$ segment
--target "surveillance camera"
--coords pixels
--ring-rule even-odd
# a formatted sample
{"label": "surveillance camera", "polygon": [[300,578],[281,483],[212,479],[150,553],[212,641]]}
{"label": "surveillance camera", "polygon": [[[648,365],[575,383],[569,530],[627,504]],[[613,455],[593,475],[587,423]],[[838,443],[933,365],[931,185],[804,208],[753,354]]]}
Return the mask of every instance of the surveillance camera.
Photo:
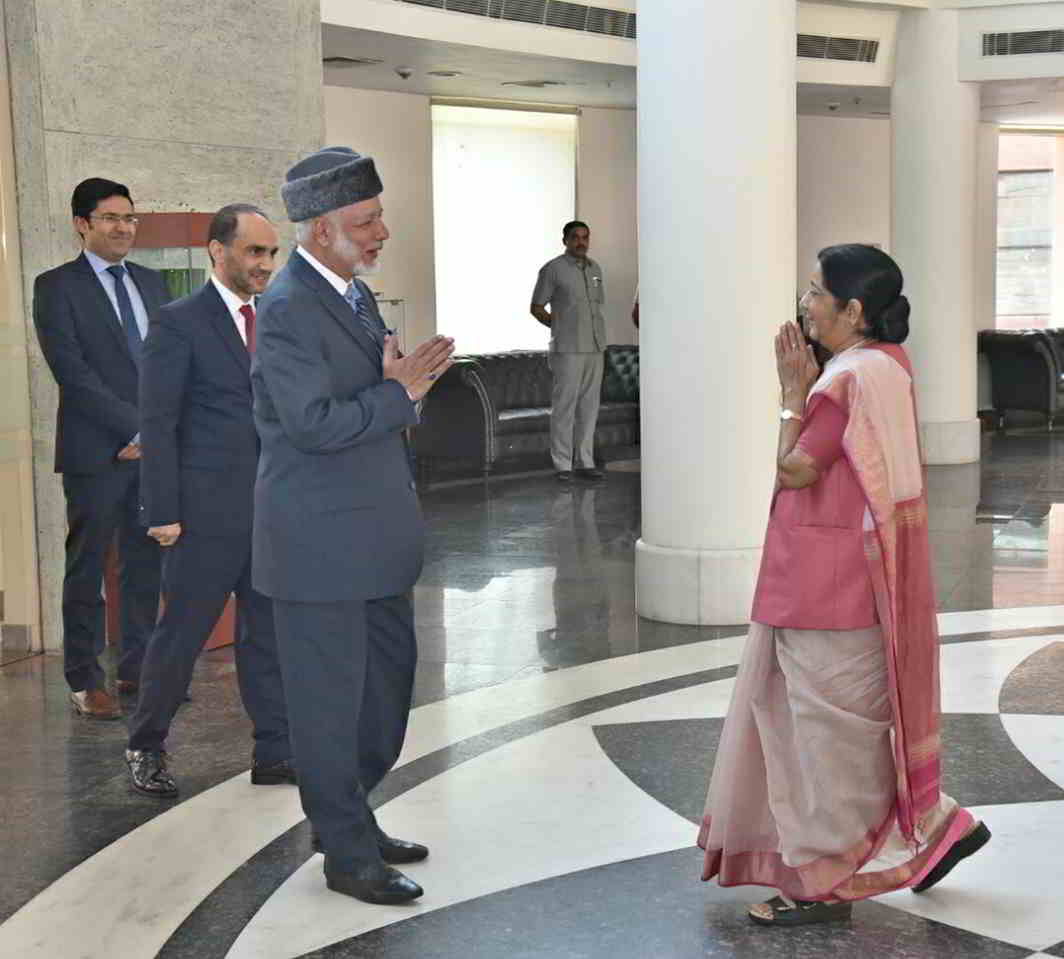
{"label": "surveillance camera", "polygon": [[832,112],[838,111],[841,105],[839,102],[829,102],[827,105],[828,110]]}
{"label": "surveillance camera", "polygon": [[401,67],[396,67],[394,72],[402,79],[409,79],[413,74],[413,69],[405,66],[399,66]]}

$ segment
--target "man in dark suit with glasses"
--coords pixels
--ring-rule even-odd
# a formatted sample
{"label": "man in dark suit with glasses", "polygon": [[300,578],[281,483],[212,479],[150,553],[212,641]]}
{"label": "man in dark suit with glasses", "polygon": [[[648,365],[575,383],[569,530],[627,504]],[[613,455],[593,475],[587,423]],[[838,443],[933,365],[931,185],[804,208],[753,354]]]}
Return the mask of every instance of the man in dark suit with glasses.
{"label": "man in dark suit with glasses", "polygon": [[64,667],[75,712],[90,719],[118,719],[122,715],[117,699],[108,692],[98,657],[105,644],[105,607],[102,592],[105,559],[112,540],[118,533],[121,628],[118,693],[136,692],[145,645],[155,622],[159,600],[160,560],[157,544],[147,536],[139,515],[139,429],[138,396],[140,353],[151,314],[169,299],[161,274],[126,260],[136,236],[137,219],[128,187],[110,180],[90,177],[75,188],[71,202],[74,227],[84,246],[79,257],[36,277],[32,310],[40,346],[59,388],[54,467],[62,475],[67,507],[68,528],[62,603]]}

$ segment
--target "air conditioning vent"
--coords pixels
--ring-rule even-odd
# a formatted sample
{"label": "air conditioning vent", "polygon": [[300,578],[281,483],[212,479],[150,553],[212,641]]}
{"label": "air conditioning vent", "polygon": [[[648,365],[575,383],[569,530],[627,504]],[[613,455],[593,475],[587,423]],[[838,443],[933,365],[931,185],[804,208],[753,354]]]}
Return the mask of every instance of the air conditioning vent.
{"label": "air conditioning vent", "polygon": [[636,36],[636,13],[563,0],[397,0],[404,3],[443,10],[517,22],[528,23],[634,40]]}
{"label": "air conditioning vent", "polygon": [[1011,56],[1033,54],[1058,53],[1064,52],[1064,29],[1045,30],[1005,33],[995,33],[983,34],[983,56]]}
{"label": "air conditioning vent", "polygon": [[546,21],[547,0],[505,0],[502,7],[502,18],[521,22],[542,24]]}
{"label": "air conditioning vent", "polygon": [[866,39],[799,34],[797,38],[797,54],[798,58],[852,62],[875,63],[878,55],[879,41]]}
{"label": "air conditioning vent", "polygon": [[547,5],[545,21],[546,25],[567,29],[582,31],[586,31],[588,16],[590,9],[587,5],[573,2],[562,2],[562,0],[556,0]]}

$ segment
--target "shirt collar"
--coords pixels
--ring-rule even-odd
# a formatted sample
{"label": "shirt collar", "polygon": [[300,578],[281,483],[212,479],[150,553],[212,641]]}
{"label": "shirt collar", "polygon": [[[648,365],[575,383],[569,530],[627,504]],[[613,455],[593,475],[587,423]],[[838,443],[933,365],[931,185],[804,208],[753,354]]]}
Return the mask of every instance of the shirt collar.
{"label": "shirt collar", "polygon": [[121,260],[119,264],[115,264],[105,260],[90,250],[84,248],[83,252],[90,265],[98,276],[107,270],[112,266],[117,265],[125,265],[125,259]]}
{"label": "shirt collar", "polygon": [[218,280],[216,276],[212,272],[210,279],[231,314],[235,317],[240,311],[242,307],[251,303],[242,299],[235,293]]}
{"label": "shirt collar", "polygon": [[563,255],[568,261],[578,268],[585,269],[591,266],[592,264],[590,257],[577,257],[566,251]]}
{"label": "shirt collar", "polygon": [[296,251],[305,258],[310,265],[338,292],[340,296],[344,297],[350,284],[337,274],[318,260],[311,254],[301,246],[297,245]]}

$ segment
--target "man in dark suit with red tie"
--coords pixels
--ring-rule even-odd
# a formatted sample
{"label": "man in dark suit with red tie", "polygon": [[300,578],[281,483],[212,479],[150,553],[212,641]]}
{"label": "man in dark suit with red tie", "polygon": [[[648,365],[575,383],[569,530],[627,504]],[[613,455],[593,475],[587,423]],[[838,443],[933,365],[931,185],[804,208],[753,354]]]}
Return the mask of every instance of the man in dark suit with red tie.
{"label": "man in dark suit with red tie", "polygon": [[74,227],[83,242],[83,252],[76,259],[38,276],[34,284],[33,315],[41,349],[59,387],[54,470],[62,474],[68,523],[62,604],[64,669],[75,711],[91,719],[118,719],[122,715],[117,701],[107,690],[98,657],[105,644],[105,606],[102,594],[105,559],[118,531],[121,628],[118,692],[136,690],[144,648],[155,621],[159,598],[159,549],[145,533],[139,519],[139,443],[138,388],[142,347],[151,314],[169,299],[161,274],[126,260],[136,236],[137,220],[128,187],[110,180],[92,177],[76,186],[71,201]]}
{"label": "man in dark suit with red tie", "polygon": [[255,348],[255,297],[267,287],[278,249],[277,232],[261,210],[247,204],[232,204],[214,215],[208,231],[208,249],[213,265],[212,276],[200,290],[159,310],[144,345],[141,391],[141,489],[147,533],[163,547],[163,594],[166,605],[145,654],[137,709],[131,721],[126,760],[134,790],[165,799],[177,796],[177,785],[167,766],[165,745],[171,722],[184,698],[196,660],[232,592],[236,594],[239,614],[235,658],[242,699],[253,723],[254,746],[251,779],[254,784],[295,783],[271,602],[251,587],[251,547],[254,487],[258,460],[258,440],[253,419],[250,367]]}

